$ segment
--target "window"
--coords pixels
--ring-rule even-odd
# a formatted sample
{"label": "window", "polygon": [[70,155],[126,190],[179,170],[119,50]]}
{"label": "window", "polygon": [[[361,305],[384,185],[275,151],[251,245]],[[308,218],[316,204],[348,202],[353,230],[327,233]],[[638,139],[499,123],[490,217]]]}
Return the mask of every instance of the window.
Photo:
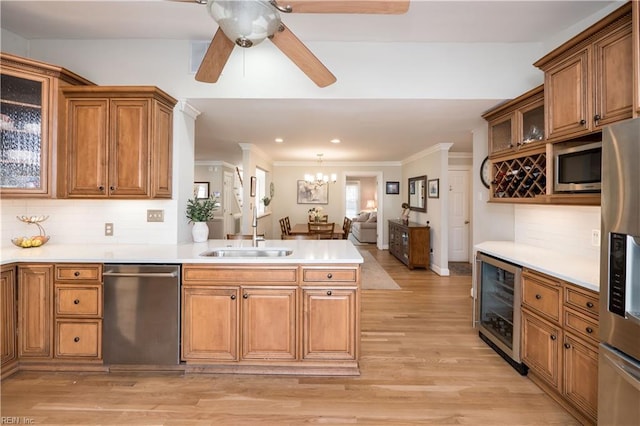
{"label": "window", "polygon": [[267,186],[267,172],[259,168],[256,168],[256,189],[255,202],[257,207],[258,215],[265,214],[265,206],[262,200],[267,194],[266,190]]}
{"label": "window", "polygon": [[360,198],[360,181],[347,181],[345,191],[345,205],[346,207],[345,216],[351,218],[356,216],[361,211]]}

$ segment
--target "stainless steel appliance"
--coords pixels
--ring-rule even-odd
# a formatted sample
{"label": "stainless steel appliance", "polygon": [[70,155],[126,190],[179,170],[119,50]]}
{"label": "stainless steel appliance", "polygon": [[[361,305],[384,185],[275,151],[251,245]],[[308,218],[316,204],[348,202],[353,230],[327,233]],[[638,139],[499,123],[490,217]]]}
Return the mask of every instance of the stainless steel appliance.
{"label": "stainless steel appliance", "polygon": [[558,144],[554,145],[554,192],[597,192],[601,191],[601,171],[602,141],[585,143]]}
{"label": "stainless steel appliance", "polygon": [[520,361],[520,328],[521,280],[522,268],[518,266],[479,252],[476,256],[476,294],[475,323],[479,330],[479,336],[497,352],[519,372],[523,375],[527,374],[528,368]]}
{"label": "stainless steel appliance", "polygon": [[634,119],[606,127],[603,132],[602,221],[600,285],[600,334],[598,404],[598,425],[640,425],[640,119]]}
{"label": "stainless steel appliance", "polygon": [[104,274],[103,356],[105,364],[143,364],[156,365],[179,364],[180,358],[180,265],[123,264],[106,264]]}

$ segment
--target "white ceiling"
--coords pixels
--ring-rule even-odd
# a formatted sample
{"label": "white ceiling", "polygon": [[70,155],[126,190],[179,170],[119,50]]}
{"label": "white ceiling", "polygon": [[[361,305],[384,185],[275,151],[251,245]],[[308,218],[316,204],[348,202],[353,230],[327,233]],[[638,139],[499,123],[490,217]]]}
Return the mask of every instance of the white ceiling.
{"label": "white ceiling", "polygon": [[[238,142],[253,143],[277,161],[308,160],[323,151],[326,160],[363,161],[400,161],[438,142],[454,142],[453,151],[471,152],[471,130],[476,127],[481,113],[495,104],[496,100],[479,100],[365,99],[191,99],[190,103],[203,114],[196,120],[196,158],[202,160],[222,160],[235,164],[241,161]],[[610,5],[616,1],[414,1],[406,15],[350,15],[292,14],[283,16],[283,21],[304,42],[438,42],[481,43],[539,42]],[[59,1],[1,0],[0,5],[1,27],[26,39],[152,39],[209,40],[217,27],[202,5],[158,0],[132,1],[101,1],[91,0]],[[338,137],[345,143],[327,146],[326,141]],[[285,144],[273,144],[274,137],[284,137]]]}

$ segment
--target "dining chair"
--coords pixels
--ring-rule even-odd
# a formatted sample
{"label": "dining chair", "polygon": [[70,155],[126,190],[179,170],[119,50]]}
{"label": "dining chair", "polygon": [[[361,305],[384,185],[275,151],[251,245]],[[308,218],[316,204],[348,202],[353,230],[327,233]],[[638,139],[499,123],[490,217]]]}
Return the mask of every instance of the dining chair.
{"label": "dining chair", "polygon": [[286,224],[286,220],[285,218],[281,218],[280,220],[279,218],[279,222],[281,230],[281,235],[289,235],[290,233],[290,229],[287,228]]}
{"label": "dining chair", "polygon": [[290,220],[289,216],[285,216],[284,219],[287,231],[287,234],[290,234],[291,232],[291,227]]}
{"label": "dining chair", "polygon": [[[227,234],[225,239],[232,240],[251,240],[253,239],[253,235],[249,234]],[[264,238],[264,234],[258,234],[257,237],[259,237]]]}
{"label": "dining chair", "polygon": [[320,239],[334,239],[334,233],[335,223],[322,223],[308,222],[308,234],[318,234]]}
{"label": "dining chair", "polygon": [[348,239],[351,229],[352,224],[352,220],[350,218],[346,217],[345,217],[343,221],[343,228],[342,226],[343,232],[343,239]]}
{"label": "dining chair", "polygon": [[285,235],[281,236],[283,240],[316,240],[320,239],[320,234],[314,233],[309,233],[305,234]]}

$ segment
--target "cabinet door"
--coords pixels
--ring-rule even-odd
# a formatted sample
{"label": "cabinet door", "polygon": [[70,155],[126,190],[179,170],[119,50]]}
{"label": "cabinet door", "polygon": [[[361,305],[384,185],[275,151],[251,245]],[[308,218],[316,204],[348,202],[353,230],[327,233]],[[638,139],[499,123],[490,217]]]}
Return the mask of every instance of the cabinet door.
{"label": "cabinet door", "polygon": [[172,117],[173,110],[155,101],[153,109],[153,131],[151,155],[152,160],[151,167],[151,176],[150,181],[152,198],[171,198],[172,190],[172,152],[173,148],[172,139],[173,134]]}
{"label": "cabinet door", "polygon": [[565,397],[595,421],[597,417],[598,367],[598,356],[597,347],[585,344],[570,334],[566,334],[564,338],[564,364],[563,368],[564,384],[564,389],[563,393]]}
{"label": "cabinet door", "polygon": [[590,94],[588,83],[588,50],[584,50],[571,56],[545,72],[545,101],[548,109],[546,114],[547,120],[546,125],[547,139],[552,139],[585,133],[590,129],[588,121],[590,114],[589,102]]}
{"label": "cabinet door", "polygon": [[302,335],[303,359],[340,359],[351,360],[356,359],[356,331],[357,293],[356,289],[344,289],[303,289],[303,312]]}
{"label": "cabinet door", "polygon": [[503,151],[512,149],[514,146],[514,142],[516,134],[516,128],[515,115],[511,112],[510,114],[496,119],[489,123],[489,154],[491,155],[499,153]]}
{"label": "cabinet door", "polygon": [[242,287],[241,327],[242,343],[242,359],[260,359],[293,360],[297,359],[296,348],[296,288],[288,287],[263,288],[253,287]]}
{"label": "cabinet door", "polygon": [[124,198],[137,197],[146,197],[149,192],[149,165],[150,101],[145,99],[111,99],[110,103],[109,161],[109,197],[120,197]]}
{"label": "cabinet door", "polygon": [[523,309],[522,314],[522,360],[535,374],[557,390],[561,389],[560,375],[561,359],[560,345],[562,341],[561,331],[558,327],[531,314]]}
{"label": "cabinet door", "polygon": [[50,124],[50,99],[49,92],[52,84],[50,78],[40,75],[9,69],[3,66],[0,84],[0,111],[2,115],[0,150],[0,159],[2,163],[0,170],[0,193],[4,195],[25,196],[50,196],[49,169],[49,154],[51,141]]}
{"label": "cabinet door", "polygon": [[184,286],[182,292],[182,359],[186,361],[195,360],[215,360],[236,361],[238,357],[238,303],[239,289],[235,287],[196,287]]}
{"label": "cabinet door", "polygon": [[0,332],[1,365],[3,366],[16,359],[16,347],[17,343],[16,328],[16,302],[16,288],[15,269],[12,265],[11,267],[3,267],[1,274],[0,285]]}
{"label": "cabinet door", "polygon": [[61,164],[67,163],[62,176],[66,175],[66,196],[73,198],[89,197],[94,198],[103,198],[108,196],[108,127],[108,99],[102,98],[95,99],[67,99],[66,136],[62,144],[66,145],[66,152],[61,152]]}
{"label": "cabinet door", "polygon": [[19,315],[18,352],[19,358],[50,358],[52,354],[53,327],[52,323],[53,313],[53,265],[25,265],[18,267],[18,286],[19,304],[18,311]]}
{"label": "cabinet door", "polygon": [[594,80],[595,94],[593,117],[596,128],[604,126],[628,118],[632,117],[633,91],[633,64],[631,28],[630,24],[619,29],[613,33],[594,43],[593,52],[594,56],[595,72]]}

